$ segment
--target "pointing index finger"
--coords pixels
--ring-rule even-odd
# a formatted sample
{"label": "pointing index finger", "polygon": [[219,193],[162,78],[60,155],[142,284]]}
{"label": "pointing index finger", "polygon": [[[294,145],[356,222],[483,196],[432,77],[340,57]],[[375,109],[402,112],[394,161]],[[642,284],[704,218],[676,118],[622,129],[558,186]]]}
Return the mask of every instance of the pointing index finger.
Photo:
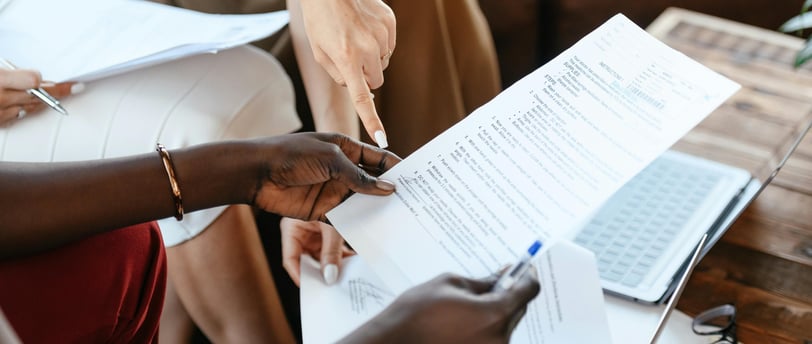
{"label": "pointing index finger", "polygon": [[368,135],[375,140],[377,144],[383,148],[388,146],[383,125],[376,110],[374,102],[371,94],[370,89],[365,80],[363,72],[351,74],[352,76],[345,74],[347,77],[345,81],[356,111]]}

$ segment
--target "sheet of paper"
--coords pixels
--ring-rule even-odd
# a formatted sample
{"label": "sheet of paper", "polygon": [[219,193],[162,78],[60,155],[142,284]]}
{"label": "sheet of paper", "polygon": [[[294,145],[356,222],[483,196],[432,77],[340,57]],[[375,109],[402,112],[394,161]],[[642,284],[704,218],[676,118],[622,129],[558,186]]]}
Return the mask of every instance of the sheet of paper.
{"label": "sheet of paper", "polygon": [[344,237],[368,262],[381,279],[397,292],[447,271],[473,276],[486,275],[511,262],[537,238],[543,241],[542,251],[575,229],[615,191],[737,90],[738,85],[657,41],[622,15],[617,15],[556,58],[513,85],[488,103],[408,157],[382,177],[397,183],[397,193],[389,198],[356,194],[327,214],[328,218]]}
{"label": "sheet of paper", "polygon": [[287,11],[247,15],[222,15],[206,14],[141,0],[11,0],[0,9],[0,55],[20,67],[40,70],[45,80],[54,81],[87,81],[195,54],[214,52],[258,40],[273,34],[288,23]]}
{"label": "sheet of paper", "polygon": [[[591,252],[567,241],[562,241],[535,261],[542,287],[539,296],[531,302],[524,317],[513,333],[510,343],[610,343],[611,337],[603,303],[604,302],[594,257]],[[321,343],[332,343],[345,336],[388,306],[395,297],[359,256],[355,256],[344,260],[341,276],[336,284],[328,286],[323,283],[318,263],[307,255],[303,259],[300,288],[303,342],[308,344]]]}
{"label": "sheet of paper", "polygon": [[535,262],[542,290],[537,298],[529,304],[527,313],[517,327],[511,339],[511,343],[612,343],[609,325],[604,309],[604,301],[595,258],[591,252],[569,241],[560,241]]}
{"label": "sheet of paper", "polygon": [[303,255],[301,261],[300,290],[300,299],[303,343],[333,343],[345,336],[375,315],[379,313],[394,300],[396,295],[390,291],[368,267],[359,256],[352,256],[344,259],[341,268],[341,273],[337,282],[329,286],[324,283],[319,263],[308,255]]}

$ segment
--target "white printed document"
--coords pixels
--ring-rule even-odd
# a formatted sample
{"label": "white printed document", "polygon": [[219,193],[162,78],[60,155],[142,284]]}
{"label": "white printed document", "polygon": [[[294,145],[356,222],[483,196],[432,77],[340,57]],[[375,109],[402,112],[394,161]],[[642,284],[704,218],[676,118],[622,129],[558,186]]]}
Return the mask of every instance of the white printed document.
{"label": "white printed document", "polygon": [[699,64],[655,39],[622,15],[616,15],[562,54],[519,81],[401,162],[382,177],[396,183],[397,191],[393,196],[384,197],[356,194],[327,214],[330,221],[377,275],[395,294],[444,272],[452,272],[467,276],[484,276],[515,260],[537,238],[543,243],[540,253],[581,226],[605,200],[737,90],[739,85]]}
{"label": "white printed document", "polygon": [[300,293],[300,301],[303,342],[308,344],[317,343],[334,343],[348,334],[379,313],[387,306],[393,302],[396,297],[375,274],[371,272],[360,256],[351,256],[343,259],[338,280],[333,285],[326,285],[320,269],[320,264],[307,254],[301,256]]}
{"label": "white printed document", "polygon": [[[541,286],[540,294],[529,305],[526,313],[512,334],[511,343],[611,343],[611,337],[608,320],[604,311],[604,301],[594,256],[591,252],[567,241],[561,241],[535,262]],[[301,273],[301,311],[303,342],[307,344],[333,343],[342,338],[382,311],[387,306],[393,302],[396,297],[370,269],[361,257],[355,256],[344,259],[340,279],[334,284],[329,286],[324,284],[318,263],[305,254],[302,258]]]}
{"label": "white printed document", "polygon": [[244,44],[270,36],[288,23],[288,11],[245,15],[225,15],[207,14],[141,0],[10,0],[0,4],[0,55],[21,68],[40,70],[45,80],[57,82],[70,81],[88,81],[196,54],[210,53]]}

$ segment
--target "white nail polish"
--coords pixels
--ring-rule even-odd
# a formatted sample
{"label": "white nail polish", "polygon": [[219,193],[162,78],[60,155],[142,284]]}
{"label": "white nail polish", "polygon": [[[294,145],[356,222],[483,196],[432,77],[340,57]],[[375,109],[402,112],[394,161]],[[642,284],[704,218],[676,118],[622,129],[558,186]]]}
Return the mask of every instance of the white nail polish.
{"label": "white nail polish", "polygon": [[338,269],[337,265],[333,264],[329,264],[324,267],[323,272],[323,276],[324,280],[327,285],[331,285],[335,283],[337,281],[338,277]]}
{"label": "white nail polish", "polygon": [[76,83],[71,86],[71,94],[77,94],[82,92],[85,88],[85,84],[80,82],[81,83]]}
{"label": "white nail polish", "polygon": [[375,140],[379,147],[382,148],[387,148],[388,144],[386,136],[384,132],[380,130],[379,130],[374,133]]}

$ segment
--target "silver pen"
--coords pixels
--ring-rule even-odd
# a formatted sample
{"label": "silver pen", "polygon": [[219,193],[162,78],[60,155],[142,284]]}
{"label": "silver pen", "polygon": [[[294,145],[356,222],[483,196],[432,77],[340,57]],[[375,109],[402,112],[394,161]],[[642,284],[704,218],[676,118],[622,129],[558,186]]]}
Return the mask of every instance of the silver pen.
{"label": "silver pen", "polygon": [[[68,112],[63,108],[58,100],[52,96],[42,88],[35,88],[26,90],[28,93],[33,95],[41,101],[56,111],[64,115],[68,115]],[[18,69],[12,63],[3,58],[0,58],[0,62],[7,68],[5,69],[14,70]]]}

